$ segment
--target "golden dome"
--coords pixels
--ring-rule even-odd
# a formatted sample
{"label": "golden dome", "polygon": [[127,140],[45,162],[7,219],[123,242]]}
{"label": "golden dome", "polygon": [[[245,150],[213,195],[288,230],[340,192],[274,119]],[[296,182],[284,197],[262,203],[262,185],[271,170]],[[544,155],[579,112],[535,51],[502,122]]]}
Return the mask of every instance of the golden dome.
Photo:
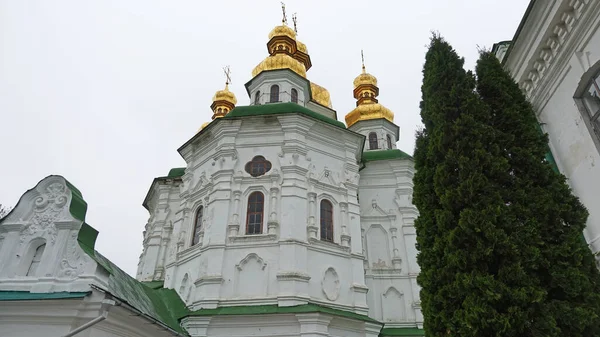
{"label": "golden dome", "polygon": [[226,83],[225,88],[222,90],[217,91],[213,97],[213,101],[210,107],[213,112],[212,119],[223,117],[233,109],[237,103],[237,100],[234,94],[230,90],[229,92],[228,83]]}
{"label": "golden dome", "polygon": [[370,104],[365,104],[359,105],[353,110],[345,116],[345,120],[348,127],[349,127],[359,121],[366,120],[376,119],[380,118],[384,118],[393,123],[394,115],[392,111],[378,103],[372,103]]}
{"label": "golden dome", "polygon": [[297,50],[306,54],[308,54],[307,48],[305,44],[298,40],[296,40]]}
{"label": "golden dome", "polygon": [[228,84],[226,84],[225,88],[222,90],[217,91],[213,97],[213,102],[220,101],[224,101],[229,102],[235,105],[237,104],[237,100],[235,95],[233,92],[229,91]]}
{"label": "golden dome", "polygon": [[260,63],[254,68],[252,72],[253,78],[263,71],[269,70],[282,69],[289,69],[293,71],[302,77],[306,77],[306,69],[303,63],[286,54],[276,54],[269,56]]}
{"label": "golden dome", "polygon": [[331,100],[329,91],[323,87],[311,82],[310,85],[311,86],[312,100],[322,105],[327,107],[332,108]]}
{"label": "golden dome", "polygon": [[206,122],[202,124],[200,128],[199,128],[197,132],[199,132],[203,129],[209,124],[210,124],[210,122]]}
{"label": "golden dome", "polygon": [[358,86],[363,85],[370,85],[377,86],[377,78],[374,76],[368,73],[366,73],[365,69],[363,66],[363,71],[360,75],[355,78],[353,83],[355,90]]}
{"label": "golden dome", "polygon": [[290,39],[294,39],[296,38],[296,34],[294,30],[286,25],[279,25],[281,26],[276,26],[269,34],[268,38],[271,39],[276,36],[286,36],[292,38]]}

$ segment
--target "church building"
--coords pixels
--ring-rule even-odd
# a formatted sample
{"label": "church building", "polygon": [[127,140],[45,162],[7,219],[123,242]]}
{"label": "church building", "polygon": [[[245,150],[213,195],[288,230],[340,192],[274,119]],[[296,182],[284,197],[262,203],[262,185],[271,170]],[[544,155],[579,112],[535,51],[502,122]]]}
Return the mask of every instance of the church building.
{"label": "church building", "polygon": [[307,73],[313,64],[306,45],[298,40],[295,31],[284,23],[269,32],[266,58],[256,65],[246,86],[248,104],[241,106],[227,84],[212,97],[212,119],[177,150],[187,164],[152,180],[143,205],[149,211],[136,278],[129,276],[93,248],[98,233],[85,219],[87,206],[82,193],[64,177],[51,174],[23,195],[14,209],[0,223],[0,336],[273,336],[331,337],[423,336],[422,318],[417,281],[415,218],[418,214],[411,200],[414,170],[412,157],[395,147],[400,135],[392,111],[378,102],[379,89],[376,77],[367,72],[364,65],[354,81],[355,108],[345,114],[345,124],[339,121],[326,89],[311,81]]}
{"label": "church building", "polygon": [[589,211],[588,223],[584,234],[590,248],[600,263],[600,75],[600,0],[531,0],[524,16],[512,40],[495,44],[493,50],[516,81],[521,87],[536,111],[541,130],[548,135],[550,148],[554,162],[561,173],[565,175],[570,186]]}

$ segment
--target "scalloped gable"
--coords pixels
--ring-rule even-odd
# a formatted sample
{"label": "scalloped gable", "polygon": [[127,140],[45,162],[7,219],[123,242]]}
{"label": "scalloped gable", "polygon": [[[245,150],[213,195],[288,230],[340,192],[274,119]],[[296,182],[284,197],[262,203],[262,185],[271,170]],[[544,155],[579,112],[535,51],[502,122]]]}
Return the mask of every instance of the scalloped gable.
{"label": "scalloped gable", "polygon": [[[87,204],[78,189],[61,176],[52,175],[43,179],[33,188],[24,193],[15,207],[7,216],[0,221],[0,231],[13,235],[8,238],[17,238],[9,245],[3,244],[1,249],[22,249],[18,247],[27,246],[27,241],[23,240],[23,235],[35,238],[42,237],[48,241],[61,230],[67,230],[70,234],[65,256],[51,262],[56,265],[48,265],[48,270],[70,270],[70,274],[61,274],[53,275],[60,281],[58,286],[54,285],[44,291],[34,291],[29,281],[27,293],[45,292],[48,296],[65,292],[60,288],[69,282],[80,283],[75,291],[90,291],[90,281],[95,286],[108,292],[138,310],[145,316],[159,322],[170,329],[179,333],[186,334],[176,318],[187,315],[187,308],[174,290],[157,287],[152,288],[134,279],[94,249],[98,231],[85,222]],[[9,277],[2,284],[3,288],[9,287],[14,288],[9,282],[14,279]],[[12,262],[0,259],[0,272],[3,263]],[[99,265],[105,272],[100,273],[96,272]],[[83,271],[86,278],[78,279]],[[97,276],[90,279],[89,274]],[[2,256],[14,256],[9,253]],[[22,235],[20,243],[18,234]],[[19,287],[18,279],[15,283]]]}

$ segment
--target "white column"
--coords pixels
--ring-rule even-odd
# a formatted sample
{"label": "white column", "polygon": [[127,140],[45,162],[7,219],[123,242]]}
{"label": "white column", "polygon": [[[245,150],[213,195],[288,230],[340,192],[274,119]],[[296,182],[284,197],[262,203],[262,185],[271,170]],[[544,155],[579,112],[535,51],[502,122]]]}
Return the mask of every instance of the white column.
{"label": "white column", "polygon": [[318,226],[315,225],[315,211],[316,193],[312,192],[308,192],[309,204],[309,213],[308,224],[309,240],[310,238],[317,239],[318,237]]}
{"label": "white column", "polygon": [[233,192],[234,196],[233,211],[232,220],[228,227],[229,227],[229,237],[233,237],[238,236],[239,232],[239,212],[241,192],[240,190],[237,190]]}

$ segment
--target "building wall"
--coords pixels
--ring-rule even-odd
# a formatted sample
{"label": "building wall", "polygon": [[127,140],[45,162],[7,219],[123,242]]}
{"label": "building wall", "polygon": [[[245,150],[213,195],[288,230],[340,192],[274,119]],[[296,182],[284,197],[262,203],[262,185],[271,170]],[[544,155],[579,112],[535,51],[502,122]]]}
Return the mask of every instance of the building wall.
{"label": "building wall", "polygon": [[[359,209],[356,196],[358,187],[358,166],[356,162],[363,142],[362,136],[301,115],[294,115],[246,117],[242,120],[220,120],[214,123],[189,144],[181,149],[182,155],[188,164],[180,191],[180,205],[174,213],[172,238],[166,265],[165,286],[177,290],[188,305],[195,309],[216,307],[222,305],[278,304],[282,306],[314,302],[351,311],[367,313],[364,277]],[[246,214],[248,197],[254,190],[264,193],[264,217],[262,234],[246,235]],[[333,204],[334,234],[332,243],[320,240],[319,204],[325,198]],[[258,155],[262,156],[271,163],[271,168],[264,176],[252,177],[245,171],[245,165]],[[199,205],[203,205],[202,239],[200,244],[191,245],[195,215]]]}
{"label": "building wall", "polygon": [[[102,302],[104,295],[99,292],[95,292],[83,299],[72,299],[1,302],[0,309],[0,336],[7,337],[56,336],[63,336],[78,327],[102,315]],[[97,337],[159,337],[174,336],[174,334],[120,307],[110,307],[106,319],[77,334],[76,336]]]}
{"label": "building wall", "polygon": [[534,106],[543,130],[548,133],[550,147],[560,170],[567,178],[574,192],[589,210],[590,214],[584,235],[594,253],[600,252],[600,200],[597,196],[600,189],[600,158],[598,137],[591,132],[587,118],[578,99],[591,76],[600,70],[600,3],[596,1],[576,1],[559,0],[550,2],[537,1],[534,5],[509,53],[506,57],[505,66],[521,86]]}
{"label": "building wall", "polygon": [[361,172],[359,190],[361,226],[365,260],[364,262],[365,276],[369,290],[368,294],[369,316],[384,323],[388,326],[422,326],[423,320],[420,307],[419,293],[420,289],[416,283],[416,277],[420,270],[416,262],[416,233],[414,227],[414,220],[417,216],[417,209],[412,203],[412,178],[414,174],[413,162],[410,158],[399,160],[387,160],[368,162]]}

